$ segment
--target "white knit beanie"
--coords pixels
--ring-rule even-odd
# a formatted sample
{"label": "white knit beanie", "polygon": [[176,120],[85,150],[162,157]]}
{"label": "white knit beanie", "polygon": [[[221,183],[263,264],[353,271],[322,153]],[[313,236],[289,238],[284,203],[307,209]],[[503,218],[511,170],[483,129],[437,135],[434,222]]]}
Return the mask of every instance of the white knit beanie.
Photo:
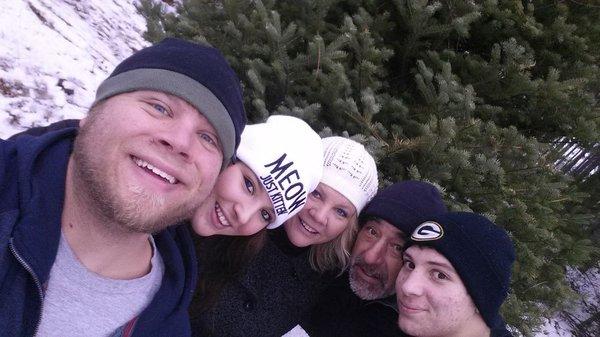
{"label": "white knit beanie", "polygon": [[363,208],[376,194],[378,187],[378,180],[376,164],[373,158],[366,150],[362,144],[346,138],[335,136],[322,139],[324,154],[324,164],[321,182],[336,190],[347,198],[356,208],[357,213],[360,213]]}
{"label": "white knit beanie", "polygon": [[323,164],[323,147],[320,137],[310,126],[299,118],[281,115],[269,116],[267,122],[246,126],[241,136],[241,140],[237,153],[237,158],[250,167],[264,186],[272,202],[276,216],[275,220],[266,227],[270,229],[276,228],[301,210],[305,204],[309,193],[316,188],[321,179]]}

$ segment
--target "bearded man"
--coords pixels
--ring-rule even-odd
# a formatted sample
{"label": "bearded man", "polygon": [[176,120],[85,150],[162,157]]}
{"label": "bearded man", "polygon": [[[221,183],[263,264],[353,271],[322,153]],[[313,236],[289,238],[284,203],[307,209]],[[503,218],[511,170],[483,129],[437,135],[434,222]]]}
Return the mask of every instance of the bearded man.
{"label": "bearded man", "polygon": [[141,50],[124,60],[100,86],[88,116],[81,121],[79,131],[70,127],[36,136],[27,135],[0,142],[0,328],[3,336],[182,336],[190,334],[187,310],[196,281],[197,271],[194,249],[186,227],[168,227],[189,217],[211,192],[220,171],[233,157],[246,121],[239,80],[218,50],[177,39],[166,39],[158,44]]}

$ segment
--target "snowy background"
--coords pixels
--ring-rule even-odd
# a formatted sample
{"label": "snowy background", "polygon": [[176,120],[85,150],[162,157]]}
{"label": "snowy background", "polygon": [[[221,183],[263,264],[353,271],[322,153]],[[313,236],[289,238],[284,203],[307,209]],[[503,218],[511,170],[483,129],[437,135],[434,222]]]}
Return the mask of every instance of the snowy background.
{"label": "snowy background", "polygon": [[148,45],[141,36],[145,29],[145,19],[138,14],[133,2],[114,0],[12,0],[3,2],[0,16],[0,137],[4,138],[27,127],[47,124],[62,119],[83,117],[94,98],[95,90],[100,83],[114,68],[116,64],[136,50]]}
{"label": "snowy background", "polygon": [[[137,12],[134,1],[110,0],[12,0],[3,2],[0,14],[0,138],[5,138],[28,127],[47,124],[67,118],[79,118],[83,117],[94,98],[96,88],[118,63],[133,52],[149,44],[141,37],[145,29],[145,19]],[[572,336],[567,323],[572,320],[585,320],[590,316],[584,308],[598,306],[600,302],[600,270],[595,269],[583,275],[571,270],[570,277],[575,288],[584,294],[584,302],[569,312],[563,313],[547,323],[536,336]]]}

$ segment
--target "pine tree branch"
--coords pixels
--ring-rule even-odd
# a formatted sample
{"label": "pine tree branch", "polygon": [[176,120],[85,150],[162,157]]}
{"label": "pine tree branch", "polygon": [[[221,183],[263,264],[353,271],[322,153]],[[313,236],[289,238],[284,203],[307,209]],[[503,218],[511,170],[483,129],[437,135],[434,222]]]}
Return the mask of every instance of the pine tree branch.
{"label": "pine tree branch", "polygon": [[570,0],[566,0],[568,1],[575,4],[586,7],[599,8],[600,8],[600,6],[584,3],[578,2],[580,1]]}
{"label": "pine tree branch", "polygon": [[514,173],[526,171],[535,170],[545,169],[547,167],[544,165],[539,165],[541,166],[536,166],[523,168],[511,170],[505,170],[505,173]]}
{"label": "pine tree branch", "polygon": [[320,72],[321,53],[320,43],[317,47],[317,67],[315,73],[315,78],[317,77]]}
{"label": "pine tree branch", "polygon": [[[528,292],[535,288],[545,284],[549,282],[546,281],[541,281],[543,282],[540,282],[529,287],[524,290],[524,292]],[[534,242],[540,242],[538,241],[531,241]]]}

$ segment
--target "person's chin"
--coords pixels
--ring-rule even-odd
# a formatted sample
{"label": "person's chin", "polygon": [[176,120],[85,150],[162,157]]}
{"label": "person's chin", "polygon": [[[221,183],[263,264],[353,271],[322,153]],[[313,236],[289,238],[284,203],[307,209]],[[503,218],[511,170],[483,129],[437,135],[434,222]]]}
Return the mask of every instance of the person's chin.
{"label": "person's chin", "polygon": [[407,315],[400,312],[397,322],[398,328],[408,335],[415,336],[422,335],[423,331],[423,324],[421,320],[419,315],[414,316],[412,315]]}
{"label": "person's chin", "polygon": [[198,236],[206,237],[211,236],[216,234],[216,231],[208,226],[207,225],[203,225],[199,226],[193,225],[192,228],[195,234],[200,235]]}
{"label": "person's chin", "polygon": [[205,237],[221,234],[218,226],[214,225],[210,218],[211,217],[201,217],[195,216],[191,223],[191,226],[193,230],[197,235]]}
{"label": "person's chin", "polygon": [[298,233],[294,233],[290,235],[290,233],[288,233],[288,237],[289,241],[295,246],[298,247],[306,247],[311,245],[311,243],[304,237]]}

